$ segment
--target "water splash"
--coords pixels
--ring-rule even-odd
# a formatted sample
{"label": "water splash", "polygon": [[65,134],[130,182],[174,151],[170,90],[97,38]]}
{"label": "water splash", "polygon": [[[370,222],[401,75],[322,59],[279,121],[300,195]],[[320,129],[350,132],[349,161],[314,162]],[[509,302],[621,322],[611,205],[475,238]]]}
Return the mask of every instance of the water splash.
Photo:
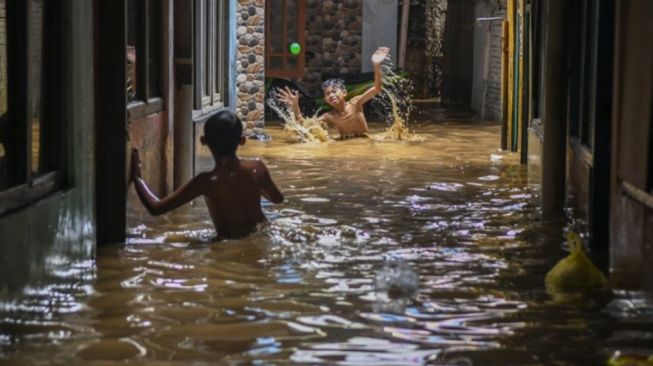
{"label": "water splash", "polygon": [[417,295],[419,288],[419,276],[406,262],[393,261],[385,264],[384,267],[377,272],[375,278],[376,302],[374,306],[375,311],[388,311],[398,313],[402,313],[408,303]]}
{"label": "water splash", "polygon": [[[394,72],[391,59],[387,56],[382,65],[383,77],[383,95],[373,99],[371,103],[376,104],[376,110],[390,111],[390,114],[384,113],[392,124],[385,131],[370,136],[377,141],[401,141],[420,142],[426,139],[422,136],[417,135],[409,130],[407,123],[414,108],[412,97],[413,86],[410,80]],[[310,117],[304,117],[303,123],[298,121],[288,107],[277,98],[273,92],[266,102],[270,108],[276,112],[283,121],[283,125],[289,139],[294,142],[327,142],[331,140],[322,120],[316,114]]]}
{"label": "water splash", "polygon": [[392,125],[383,132],[374,135],[371,137],[377,141],[411,141],[416,142],[425,141],[424,137],[412,133],[407,126],[405,118],[401,116],[399,108],[392,94],[387,93],[391,103],[392,119]]}
{"label": "water splash", "polygon": [[401,75],[396,74],[393,70],[393,65],[389,57],[386,57],[382,65],[383,75],[383,89],[385,98],[375,98],[374,102],[379,104],[383,110],[390,110],[388,117],[391,126],[384,131],[371,137],[377,141],[424,141],[425,138],[410,132],[407,123],[414,108],[412,100],[412,96],[413,87],[411,81]]}
{"label": "water splash", "polygon": [[[317,115],[313,115],[312,117],[305,117],[303,123],[298,121],[293,113],[289,111],[287,106],[280,102],[276,97],[272,96],[267,99],[267,103],[270,108],[275,111],[284,122],[283,126],[289,139],[294,142],[328,142],[330,139],[328,132],[324,127],[323,123]],[[272,95],[276,95],[276,93],[271,93]]]}
{"label": "water splash", "polygon": [[377,272],[375,279],[376,290],[386,292],[390,299],[395,299],[402,298],[411,299],[417,294],[419,286],[419,277],[415,271],[405,262],[393,261],[385,264],[383,268]]}

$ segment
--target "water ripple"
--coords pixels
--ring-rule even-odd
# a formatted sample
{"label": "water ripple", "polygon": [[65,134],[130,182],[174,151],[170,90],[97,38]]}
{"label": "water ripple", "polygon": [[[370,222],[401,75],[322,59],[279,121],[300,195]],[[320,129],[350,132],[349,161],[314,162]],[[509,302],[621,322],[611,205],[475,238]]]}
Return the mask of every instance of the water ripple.
{"label": "water ripple", "polygon": [[[553,230],[537,222],[537,190],[528,185],[527,169],[519,164],[517,155],[495,151],[500,128],[490,124],[426,125],[420,132],[427,140],[409,145],[355,140],[312,146],[288,145],[275,138],[269,143],[247,143],[241,154],[262,156],[288,199],[283,205],[263,204],[269,223],[248,238],[212,243],[215,233],[201,201],[167,216],[152,218],[135,206],[130,212],[129,240],[124,244],[98,248],[97,263],[68,263],[65,258],[51,258],[57,268],[51,281],[26,290],[24,299],[0,303],[0,363],[23,364],[53,363],[62,364],[186,364],[219,363],[233,365],[255,364],[390,365],[531,365],[535,364],[602,365],[617,349],[639,354],[653,353],[653,306],[639,294],[620,292],[607,296],[592,294],[561,303],[545,294],[543,276],[562,254],[545,246]],[[409,289],[378,285],[378,274],[393,263],[400,263],[415,282]],[[198,160],[199,166],[211,164],[205,155]]]}

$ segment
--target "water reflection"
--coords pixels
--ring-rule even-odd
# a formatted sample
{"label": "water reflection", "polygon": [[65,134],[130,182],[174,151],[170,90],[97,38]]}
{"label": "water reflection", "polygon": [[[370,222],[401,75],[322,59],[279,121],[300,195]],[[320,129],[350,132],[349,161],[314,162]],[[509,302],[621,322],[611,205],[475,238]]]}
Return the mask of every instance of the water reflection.
{"label": "water reflection", "polygon": [[[549,364],[572,365],[601,365],[617,350],[635,354],[653,353],[653,305],[634,293],[588,294],[569,302],[557,302],[545,293],[543,275],[563,254],[551,241],[551,229],[537,223],[536,192],[526,185],[526,173],[513,155],[496,151],[498,126],[481,124],[424,126],[418,132],[429,137],[421,144],[359,140],[325,144],[288,145],[275,138],[271,144],[248,142],[242,155],[263,156],[288,200],[283,205],[263,205],[270,222],[245,239],[211,242],[215,234],[202,202],[162,218],[152,218],[135,208],[130,213],[131,227],[127,244],[99,248],[96,266],[82,264],[92,275],[81,279],[74,266],[57,274],[77,280],[59,280],[32,291],[27,301],[3,305],[0,326],[0,359],[9,363],[50,362],[64,364],[182,363],[205,362],[220,364],[462,365]],[[376,285],[377,274],[388,264],[400,262],[418,275],[418,284],[399,306],[379,306],[391,297]],[[273,138],[282,132],[272,129]]]}

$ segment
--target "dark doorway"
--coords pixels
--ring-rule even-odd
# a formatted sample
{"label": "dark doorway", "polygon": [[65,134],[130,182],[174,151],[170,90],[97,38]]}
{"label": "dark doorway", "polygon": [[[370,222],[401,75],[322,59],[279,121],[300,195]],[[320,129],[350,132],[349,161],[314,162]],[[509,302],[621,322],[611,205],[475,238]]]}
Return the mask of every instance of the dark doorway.
{"label": "dark doorway", "polygon": [[109,243],[124,242],[126,227],[126,199],[127,177],[126,154],[126,113],[127,93],[126,76],[127,54],[125,44],[126,37],[125,0],[96,0],[95,5],[95,127],[95,161],[97,241],[99,245]]}

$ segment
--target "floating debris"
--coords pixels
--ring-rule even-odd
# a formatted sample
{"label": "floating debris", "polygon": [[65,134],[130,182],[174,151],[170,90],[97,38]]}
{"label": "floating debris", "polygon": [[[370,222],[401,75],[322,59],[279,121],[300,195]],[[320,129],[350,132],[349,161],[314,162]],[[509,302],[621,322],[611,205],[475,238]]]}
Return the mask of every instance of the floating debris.
{"label": "floating debris", "polygon": [[570,253],[567,257],[559,261],[547,274],[545,278],[545,284],[548,291],[554,293],[562,291],[569,291],[590,290],[604,287],[608,283],[605,275],[597,268],[594,265],[586,255],[583,244],[579,236],[573,232],[568,232],[567,237]]}

